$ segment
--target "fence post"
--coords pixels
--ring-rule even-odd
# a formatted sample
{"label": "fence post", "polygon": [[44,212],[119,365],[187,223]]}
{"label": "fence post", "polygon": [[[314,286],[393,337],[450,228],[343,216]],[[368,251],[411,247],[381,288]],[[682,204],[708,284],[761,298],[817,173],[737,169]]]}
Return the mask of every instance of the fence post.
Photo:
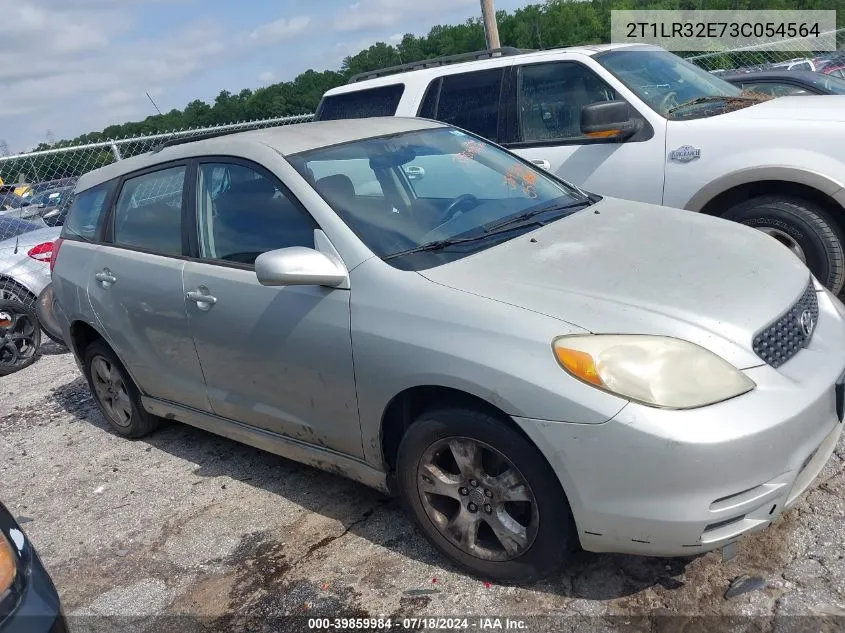
{"label": "fence post", "polygon": [[122,158],[120,151],[116,143],[112,142],[110,147],[113,155],[115,159],[115,161],[120,161]]}

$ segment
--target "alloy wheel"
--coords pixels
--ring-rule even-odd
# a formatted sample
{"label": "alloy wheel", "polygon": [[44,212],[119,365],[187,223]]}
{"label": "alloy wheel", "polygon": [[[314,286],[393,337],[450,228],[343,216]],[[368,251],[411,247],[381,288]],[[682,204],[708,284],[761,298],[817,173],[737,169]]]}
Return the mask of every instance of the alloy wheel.
{"label": "alloy wheel", "polygon": [[95,394],[112,423],[122,427],[128,427],[132,419],[132,407],[131,400],[120,372],[111,361],[102,356],[98,355],[91,360],[91,375]]}
{"label": "alloy wheel", "polygon": [[804,263],[806,264],[806,257],[803,249],[793,237],[777,228],[761,226],[763,227],[754,227],[762,232],[772,237],[788,249]]}
{"label": "alloy wheel", "polygon": [[417,467],[417,489],[425,512],[442,536],[466,553],[487,561],[506,561],[519,557],[530,548],[537,534],[540,517],[534,493],[525,478],[508,458],[492,446],[474,439],[463,437],[450,437],[436,441],[427,448]]}
{"label": "alloy wheel", "polygon": [[12,369],[21,365],[36,354],[38,346],[36,335],[39,326],[34,319],[27,313],[5,308],[0,311],[0,367]]}

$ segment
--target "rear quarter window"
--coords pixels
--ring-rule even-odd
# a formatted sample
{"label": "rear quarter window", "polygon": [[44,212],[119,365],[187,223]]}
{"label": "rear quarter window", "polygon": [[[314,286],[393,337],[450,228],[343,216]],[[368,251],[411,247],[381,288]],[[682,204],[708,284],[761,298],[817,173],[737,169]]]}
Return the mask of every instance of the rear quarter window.
{"label": "rear quarter window", "polygon": [[88,189],[73,196],[65,219],[61,236],[66,239],[74,239],[86,241],[96,241],[106,215],[108,202],[111,197],[115,187],[115,181],[110,182]]}
{"label": "rear quarter window", "polygon": [[324,97],[319,106],[314,120],[336,120],[385,116],[394,116],[396,112],[405,88],[404,83],[385,86]]}

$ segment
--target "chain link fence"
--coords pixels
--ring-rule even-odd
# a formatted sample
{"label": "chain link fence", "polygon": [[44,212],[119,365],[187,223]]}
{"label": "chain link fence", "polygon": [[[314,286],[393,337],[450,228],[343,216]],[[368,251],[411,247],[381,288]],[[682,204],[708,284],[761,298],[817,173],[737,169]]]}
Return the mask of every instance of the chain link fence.
{"label": "chain link fence", "polygon": [[839,29],[832,33],[835,37],[837,51],[813,51],[811,40],[807,38],[795,38],[724,51],[686,56],[687,60],[717,75],[729,72],[751,72],[776,69],[785,70],[805,70],[823,73],[831,73],[839,77],[845,76],[845,50],[845,29]]}
{"label": "chain link fence", "polygon": [[[79,177],[87,172],[125,158],[147,152],[170,140],[223,132],[237,132],[310,121],[314,115],[309,114],[178,131],[78,145],[59,143],[49,149],[16,155],[0,157],[0,309],[0,375],[24,366],[34,359],[40,339],[34,310],[38,296],[50,281],[50,264],[54,240],[58,237],[70,204],[72,191]],[[150,200],[161,198],[166,201],[169,191],[138,191],[133,194],[139,199]]]}

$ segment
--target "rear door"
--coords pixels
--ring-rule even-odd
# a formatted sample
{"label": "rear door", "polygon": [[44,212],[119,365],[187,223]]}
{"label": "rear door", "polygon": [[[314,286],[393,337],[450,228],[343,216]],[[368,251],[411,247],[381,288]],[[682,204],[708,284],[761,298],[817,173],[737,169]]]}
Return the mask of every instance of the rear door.
{"label": "rear door", "polygon": [[210,404],[217,415],[309,443],[320,445],[348,455],[363,456],[354,377],[350,327],[350,290],[311,286],[269,287],[260,285],[253,269],[257,255],[275,249],[296,246],[315,248],[315,221],[277,178],[258,164],[227,157],[200,159],[197,172],[197,198],[194,234],[196,259],[187,263],[184,270],[185,301],[190,328],[204,372]]}
{"label": "rear door", "polygon": [[117,197],[106,227],[104,242],[94,254],[88,284],[90,303],[110,342],[143,393],[156,398],[207,411],[209,407],[199,360],[188,327],[183,295],[182,275],[188,238],[183,236],[182,220],[189,197],[185,190],[189,170],[187,162],[163,165],[127,176],[119,183]]}

